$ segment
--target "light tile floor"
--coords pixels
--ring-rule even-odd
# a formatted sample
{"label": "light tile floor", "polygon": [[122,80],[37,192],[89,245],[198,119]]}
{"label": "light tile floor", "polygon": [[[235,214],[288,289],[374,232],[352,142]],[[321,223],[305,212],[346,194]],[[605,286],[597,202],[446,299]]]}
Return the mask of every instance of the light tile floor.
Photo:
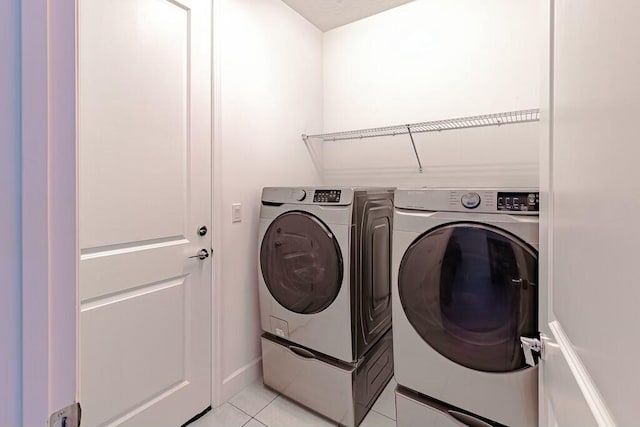
{"label": "light tile floor", "polygon": [[[326,419],[264,386],[261,380],[250,385],[221,406],[211,411],[202,418],[191,425],[193,427],[323,427],[336,426],[335,422]],[[395,427],[395,401],[394,390],[396,385],[395,378],[391,380],[361,424],[360,427]]]}

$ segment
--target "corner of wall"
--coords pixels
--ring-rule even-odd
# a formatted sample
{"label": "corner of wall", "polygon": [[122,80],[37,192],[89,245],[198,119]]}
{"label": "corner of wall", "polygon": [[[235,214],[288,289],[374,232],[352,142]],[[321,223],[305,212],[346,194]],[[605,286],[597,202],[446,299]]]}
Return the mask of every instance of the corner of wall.
{"label": "corner of wall", "polygon": [[222,385],[221,402],[225,402],[239,392],[248,385],[258,380],[262,375],[262,364],[261,366],[262,357],[258,357],[235,371],[222,381]]}
{"label": "corner of wall", "polygon": [[[319,179],[306,164],[310,162],[300,140],[300,134],[307,130],[316,130],[322,123],[321,61],[322,33],[279,0],[214,0],[214,64],[213,235],[214,262],[213,283],[214,310],[212,404],[218,406],[247,386],[261,377],[261,356],[258,342],[261,331],[256,312],[258,305],[256,255],[260,189],[266,185],[300,185]],[[243,217],[240,223],[231,223],[229,204],[243,203]],[[252,118],[251,126],[247,126],[247,116]]]}

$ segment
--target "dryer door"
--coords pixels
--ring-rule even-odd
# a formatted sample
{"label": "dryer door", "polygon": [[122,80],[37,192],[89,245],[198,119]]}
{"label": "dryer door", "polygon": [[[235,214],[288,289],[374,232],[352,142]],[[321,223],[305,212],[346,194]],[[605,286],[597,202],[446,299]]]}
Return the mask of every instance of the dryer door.
{"label": "dryer door", "polygon": [[406,316],[417,332],[429,345],[445,357],[468,368],[490,372],[506,372],[526,367],[520,345],[520,336],[534,336],[538,332],[537,309],[537,253],[524,242],[513,235],[497,228],[477,223],[454,223],[438,227],[423,234],[410,245],[401,262],[398,279],[399,296]]}
{"label": "dryer door", "polygon": [[343,259],[338,243],[330,229],[320,220],[309,212],[291,211],[278,216],[268,228],[261,244],[260,259],[262,275],[269,291],[279,304],[291,311],[302,314],[314,314],[326,309],[335,299],[339,293],[343,278]]}

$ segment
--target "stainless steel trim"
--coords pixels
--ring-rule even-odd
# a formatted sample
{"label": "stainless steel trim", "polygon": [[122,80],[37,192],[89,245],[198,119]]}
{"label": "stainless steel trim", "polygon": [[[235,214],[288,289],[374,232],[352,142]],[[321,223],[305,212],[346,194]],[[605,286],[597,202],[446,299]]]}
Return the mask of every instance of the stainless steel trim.
{"label": "stainless steel trim", "polygon": [[491,425],[477,418],[461,412],[453,410],[447,410],[447,413],[452,417],[466,425],[470,427],[492,427]]}
{"label": "stainless steel trim", "polygon": [[504,425],[483,417],[455,407],[444,402],[436,400],[399,385],[396,389],[395,393],[396,397],[397,419],[398,427],[413,427],[417,425],[434,425],[452,427],[492,427],[497,425],[502,426]]}
{"label": "stainless steel trim", "polygon": [[[313,355],[313,359],[329,364],[343,370],[352,371],[358,367],[361,359],[354,363],[344,361],[317,351],[295,344],[291,341],[275,335],[271,333],[263,333],[261,336],[262,339],[270,341],[288,349],[291,346],[298,348]],[[310,359],[309,357],[304,359]]]}
{"label": "stainless steel trim", "polygon": [[303,348],[292,345],[289,345],[288,347],[290,351],[299,356],[306,359],[316,359],[315,355],[311,352]]}

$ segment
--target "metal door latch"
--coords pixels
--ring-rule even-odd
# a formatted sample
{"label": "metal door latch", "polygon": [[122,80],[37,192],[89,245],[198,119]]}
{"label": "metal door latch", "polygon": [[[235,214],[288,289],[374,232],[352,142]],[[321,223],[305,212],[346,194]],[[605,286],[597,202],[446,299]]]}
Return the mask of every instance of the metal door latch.
{"label": "metal door latch", "polygon": [[544,345],[542,341],[538,338],[520,337],[521,345],[525,358],[526,363],[531,366],[534,366],[538,364],[539,360],[544,358]]}
{"label": "metal door latch", "polygon": [[49,427],[80,427],[81,419],[81,409],[80,404],[76,402],[66,407],[51,414],[49,421]]}

